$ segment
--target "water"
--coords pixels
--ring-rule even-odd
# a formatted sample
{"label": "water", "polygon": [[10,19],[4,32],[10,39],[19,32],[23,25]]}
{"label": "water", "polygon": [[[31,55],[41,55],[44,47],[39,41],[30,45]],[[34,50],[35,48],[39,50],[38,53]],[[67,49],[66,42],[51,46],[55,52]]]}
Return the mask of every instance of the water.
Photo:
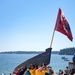
{"label": "water", "polygon": [[[4,73],[4,74],[8,75],[13,72],[14,68],[21,63],[30,58],[38,54],[0,54],[0,73]],[[51,60],[49,65],[53,67],[51,68],[53,68],[55,72],[58,72],[60,68],[61,70],[65,69],[66,66],[68,66],[68,62],[70,61],[65,61],[62,59],[60,58],[64,56],[66,57],[71,61],[72,61],[72,57],[74,56],[70,55],[64,55],[52,54],[51,56]]]}

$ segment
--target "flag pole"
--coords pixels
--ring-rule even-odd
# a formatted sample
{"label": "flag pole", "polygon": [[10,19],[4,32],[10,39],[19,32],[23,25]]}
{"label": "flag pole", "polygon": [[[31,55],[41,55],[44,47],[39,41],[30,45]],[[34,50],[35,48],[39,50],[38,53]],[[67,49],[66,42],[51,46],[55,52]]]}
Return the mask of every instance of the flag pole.
{"label": "flag pole", "polygon": [[52,35],[51,43],[50,44],[50,48],[52,48],[52,45],[55,32],[55,28]]}

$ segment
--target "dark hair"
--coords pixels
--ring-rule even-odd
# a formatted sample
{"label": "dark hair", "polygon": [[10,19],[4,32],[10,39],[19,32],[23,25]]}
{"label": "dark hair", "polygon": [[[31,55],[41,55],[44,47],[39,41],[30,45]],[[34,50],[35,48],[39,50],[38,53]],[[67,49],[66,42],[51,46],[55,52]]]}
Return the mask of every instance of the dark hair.
{"label": "dark hair", "polygon": [[49,73],[45,73],[45,75],[51,75]]}
{"label": "dark hair", "polygon": [[35,68],[35,65],[31,64],[30,67],[31,70],[31,67]]}
{"label": "dark hair", "polygon": [[40,66],[44,66],[42,65],[46,66],[46,64],[44,63]]}

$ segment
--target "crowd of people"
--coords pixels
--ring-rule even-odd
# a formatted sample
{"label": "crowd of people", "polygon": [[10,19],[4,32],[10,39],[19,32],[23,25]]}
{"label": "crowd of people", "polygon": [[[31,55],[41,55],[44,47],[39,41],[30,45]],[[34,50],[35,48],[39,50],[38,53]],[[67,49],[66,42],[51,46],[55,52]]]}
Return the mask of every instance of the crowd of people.
{"label": "crowd of people", "polygon": [[65,70],[58,70],[60,71],[56,74],[54,72],[54,71],[51,66],[48,66],[44,64],[40,66],[38,66],[31,64],[29,68],[26,68],[22,67],[17,70],[18,71],[13,72],[13,75],[70,75],[75,75],[75,69],[69,69],[68,65]]}
{"label": "crowd of people", "polygon": [[55,75],[54,72],[55,71],[51,68],[53,67],[48,66],[44,64],[43,64],[40,66],[38,66],[31,64],[29,68],[26,68],[22,67],[17,70],[18,71],[13,72],[13,75]]}
{"label": "crowd of people", "polygon": [[75,75],[75,70],[73,69],[69,69],[68,65],[65,70],[59,70],[59,73],[56,75]]}
{"label": "crowd of people", "polygon": [[[58,71],[60,72],[56,75],[75,75],[75,68],[69,69],[68,65],[64,71],[60,70]],[[74,67],[75,65],[75,52],[74,55],[72,59]]]}
{"label": "crowd of people", "polygon": [[[65,70],[58,70],[60,71],[56,74],[54,72],[54,71],[51,66],[45,65],[44,63],[40,66],[38,66],[31,64],[29,68],[26,68],[22,67],[17,70],[18,71],[13,72],[13,75],[70,75],[75,75],[75,69],[73,68],[74,69],[69,69],[68,65]],[[73,58],[73,60],[72,58],[73,63],[75,63],[75,53]],[[75,65],[75,64],[74,64],[74,65]]]}

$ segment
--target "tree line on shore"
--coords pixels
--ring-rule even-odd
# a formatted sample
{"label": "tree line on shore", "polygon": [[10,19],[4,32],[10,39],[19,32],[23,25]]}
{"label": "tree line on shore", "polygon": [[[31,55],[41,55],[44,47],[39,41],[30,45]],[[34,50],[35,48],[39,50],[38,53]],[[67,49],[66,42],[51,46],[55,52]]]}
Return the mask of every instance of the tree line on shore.
{"label": "tree line on shore", "polygon": [[[52,55],[53,54],[66,55],[73,55],[75,52],[75,47],[70,47],[72,48],[68,48],[60,49],[60,51],[52,51]],[[45,51],[7,51],[9,52],[5,51],[7,52],[0,52],[0,54],[39,54]]]}
{"label": "tree line on shore", "polygon": [[74,55],[75,51],[75,47],[71,47],[73,48],[68,48],[60,49],[59,55]]}

